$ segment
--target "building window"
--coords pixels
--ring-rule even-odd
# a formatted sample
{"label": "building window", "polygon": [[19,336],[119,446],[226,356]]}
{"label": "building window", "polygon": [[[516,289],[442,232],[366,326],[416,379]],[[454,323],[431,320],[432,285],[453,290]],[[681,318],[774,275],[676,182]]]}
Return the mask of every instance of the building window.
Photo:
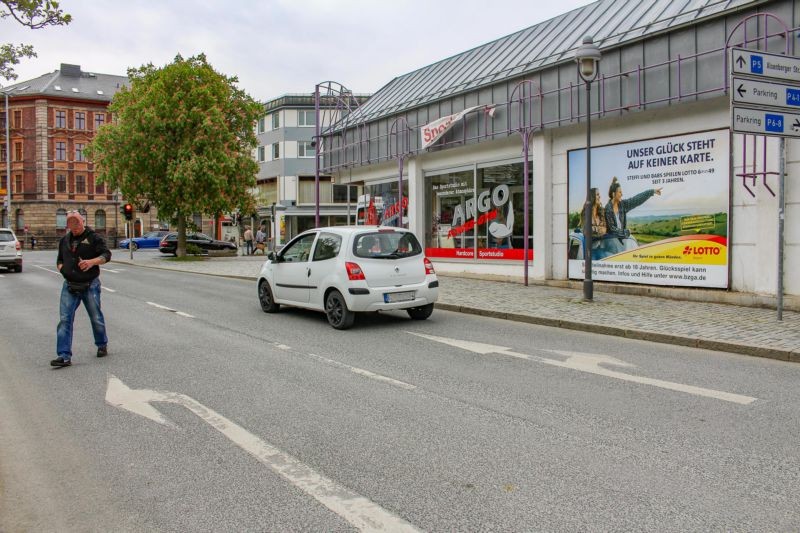
{"label": "building window", "polygon": [[298,126],[315,126],[316,122],[316,110],[298,110]]}
{"label": "building window", "polygon": [[258,161],[260,162],[264,162],[265,160],[265,146],[259,146],[258,149]]}
{"label": "building window", "polygon": [[261,117],[258,121],[257,129],[257,133],[260,134],[264,133],[266,128],[266,117]]}
{"label": "building window", "polygon": [[298,141],[298,158],[311,158],[315,157],[315,150],[310,141]]}
{"label": "building window", "polygon": [[62,110],[57,110],[55,113],[55,128],[66,128],[66,112]]}
{"label": "building window", "polygon": [[96,183],[95,188],[96,195],[97,194],[104,194],[105,192],[105,188],[104,183]]}
{"label": "building window", "polygon": [[2,129],[3,133],[5,130],[6,120],[6,116],[5,112],[0,112],[0,129]]}
{"label": "building window", "polygon": [[84,143],[76,143],[75,146],[75,161],[85,161],[85,158],[83,152],[85,145]]}
{"label": "building window", "polygon": [[[312,204],[316,202],[316,181],[314,176],[300,176],[298,182],[298,203]],[[319,187],[319,195],[320,203],[331,203],[332,199],[332,189],[331,178],[328,176],[320,176]]]}
{"label": "building window", "polygon": [[56,161],[66,161],[66,142],[56,142]]}
{"label": "building window", "polygon": [[0,162],[5,162],[6,160],[7,154],[6,149],[6,145],[7,144],[4,143],[0,144]]}
{"label": "building window", "polygon": [[20,194],[23,192],[23,176],[19,174],[15,176],[14,191],[15,193]]}
{"label": "building window", "polygon": [[84,130],[86,127],[85,112],[76,112],[75,115],[75,128],[80,130]]}
{"label": "building window", "polygon": [[66,210],[60,207],[56,212],[56,229],[66,229]]}
{"label": "building window", "polygon": [[77,175],[79,176],[76,176],[76,193],[81,194],[85,194],[86,190],[86,180],[85,176],[81,175]]}
{"label": "building window", "polygon": [[23,149],[22,142],[15,142],[14,145],[14,154],[15,152],[14,159],[16,161],[22,161],[23,159]]}
{"label": "building window", "polygon": [[201,214],[195,212],[192,216],[192,222],[195,227],[197,232],[201,232],[202,230],[202,218]]}
{"label": "building window", "polygon": [[62,174],[60,174],[56,176],[56,192],[61,193],[65,193],[66,191],[66,176]]}
{"label": "building window", "polygon": [[105,122],[105,114],[103,113],[96,113],[94,114],[95,126],[95,130],[98,130]]}
{"label": "building window", "polygon": [[280,144],[278,143],[273,143],[272,146],[272,160],[276,160],[280,158]]}
{"label": "building window", "polygon": [[101,209],[95,212],[95,218],[94,229],[102,231],[106,229],[106,215],[105,211]]}
{"label": "building window", "polygon": [[[358,200],[359,187],[356,185],[333,185],[333,203],[351,203],[355,204]],[[348,190],[349,192],[349,200],[348,197]]]}
{"label": "building window", "polygon": [[81,215],[83,218],[85,223],[88,224],[88,215],[87,211],[83,208],[79,208],[78,211]]}
{"label": "building window", "polygon": [[272,129],[278,129],[280,126],[280,117],[279,112],[275,112],[272,116]]}
{"label": "building window", "polygon": [[13,127],[19,129],[17,128],[21,128],[22,117],[22,113],[21,110],[16,110],[15,112],[14,110],[13,121]]}
{"label": "building window", "polygon": [[16,210],[16,231],[21,233],[24,229],[25,224],[24,219],[24,212],[22,208]]}

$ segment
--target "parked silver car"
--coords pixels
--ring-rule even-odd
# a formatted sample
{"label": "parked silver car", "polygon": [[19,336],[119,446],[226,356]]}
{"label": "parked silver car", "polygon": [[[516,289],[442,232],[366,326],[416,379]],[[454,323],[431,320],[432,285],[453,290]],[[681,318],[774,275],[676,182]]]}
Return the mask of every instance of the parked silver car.
{"label": "parked silver car", "polygon": [[0,228],[0,267],[5,267],[11,271],[22,272],[23,264],[23,257],[20,242],[11,228]]}

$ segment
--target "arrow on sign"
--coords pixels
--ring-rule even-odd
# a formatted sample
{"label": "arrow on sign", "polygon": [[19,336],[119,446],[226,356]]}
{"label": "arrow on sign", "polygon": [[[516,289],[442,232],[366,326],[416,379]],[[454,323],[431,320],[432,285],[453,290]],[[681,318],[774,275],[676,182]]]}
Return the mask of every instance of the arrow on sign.
{"label": "arrow on sign", "polygon": [[362,531],[418,531],[415,527],[369,500],[332,480],[321,475],[297,459],[265,442],[235,423],[227,419],[188,396],[179,393],[142,389],[131,389],[113,375],[109,375],[105,401],[111,405],[131,412],[167,426],[174,427],[151,403],[164,402],[182,405],[258,460]]}
{"label": "arrow on sign", "polygon": [[740,84],[738,88],[737,87],[737,91],[740,97],[742,97],[746,94],[746,90],[743,88],[743,84]]}
{"label": "arrow on sign", "polygon": [[737,60],[737,63],[740,68],[744,66],[746,64],[746,60],[740,55]]}
{"label": "arrow on sign", "polygon": [[556,350],[544,350],[558,355],[567,356],[566,360],[551,359],[542,357],[514,352],[510,348],[462,340],[408,332],[421,337],[484,355],[491,354],[505,355],[550,365],[589,373],[626,381],[649,385],[657,387],[720,400],[746,405],[754,402],[757,398],[720,391],[639,376],[608,369],[599,365],[604,364],[622,367],[633,367],[633,365],[606,355]]}
{"label": "arrow on sign", "polygon": [[800,131],[800,119],[795,119],[795,120],[792,126],[793,131]]}

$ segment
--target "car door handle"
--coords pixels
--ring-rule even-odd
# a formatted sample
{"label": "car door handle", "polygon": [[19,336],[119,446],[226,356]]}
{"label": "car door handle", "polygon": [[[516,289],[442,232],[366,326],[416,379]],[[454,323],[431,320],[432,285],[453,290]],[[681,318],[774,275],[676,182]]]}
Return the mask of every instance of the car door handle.
{"label": "car door handle", "polygon": [[311,268],[307,269],[307,277],[310,277],[311,273],[311,269],[309,269]]}

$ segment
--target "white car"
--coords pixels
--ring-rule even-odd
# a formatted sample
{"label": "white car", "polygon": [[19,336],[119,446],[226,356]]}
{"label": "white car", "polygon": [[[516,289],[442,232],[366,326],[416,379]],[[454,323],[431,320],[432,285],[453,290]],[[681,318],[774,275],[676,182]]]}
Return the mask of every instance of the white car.
{"label": "white car", "polygon": [[8,228],[0,228],[0,266],[7,268],[11,271],[22,272],[23,264],[23,256],[20,242],[17,238],[12,229]]}
{"label": "white car", "polygon": [[353,325],[355,313],[395,310],[406,310],[412,319],[425,320],[430,316],[438,296],[438,280],[431,262],[423,253],[423,249],[415,235],[406,229],[375,226],[337,226],[312,229],[298,235],[277,253],[270,253],[260,272],[257,282],[259,302],[263,310],[268,313],[278,312],[280,305],[286,305],[324,311],[332,327],[345,330]]}

